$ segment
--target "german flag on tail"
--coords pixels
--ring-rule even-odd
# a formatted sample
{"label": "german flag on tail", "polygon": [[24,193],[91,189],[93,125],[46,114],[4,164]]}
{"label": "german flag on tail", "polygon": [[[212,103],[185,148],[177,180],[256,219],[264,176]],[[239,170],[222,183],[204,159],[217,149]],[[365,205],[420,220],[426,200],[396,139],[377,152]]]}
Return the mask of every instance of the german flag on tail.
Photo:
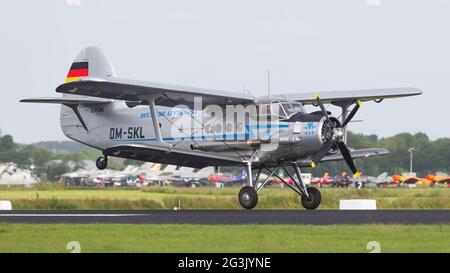
{"label": "german flag on tail", "polygon": [[85,77],[87,77],[89,73],[88,72],[88,62],[74,62],[71,67],[68,73],[67,77],[65,81],[66,83]]}

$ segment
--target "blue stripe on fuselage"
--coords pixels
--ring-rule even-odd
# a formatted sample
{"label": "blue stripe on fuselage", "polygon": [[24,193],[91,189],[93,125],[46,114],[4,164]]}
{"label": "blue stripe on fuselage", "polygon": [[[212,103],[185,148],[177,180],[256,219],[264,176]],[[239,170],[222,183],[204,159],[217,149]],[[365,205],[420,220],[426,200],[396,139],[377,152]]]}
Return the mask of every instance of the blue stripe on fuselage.
{"label": "blue stripe on fuselage", "polygon": [[[253,130],[249,129],[258,129],[287,128],[289,127],[289,123],[282,123],[278,124],[272,124],[250,125],[246,125],[247,133],[243,134],[228,134],[206,135],[197,136],[175,137],[170,137],[162,138],[162,140],[167,141],[191,140],[225,140],[242,139],[246,140],[250,139],[254,137]],[[112,141],[156,141],[156,138],[134,138],[132,139],[115,139]],[[267,131],[267,136],[271,136],[270,135]]]}

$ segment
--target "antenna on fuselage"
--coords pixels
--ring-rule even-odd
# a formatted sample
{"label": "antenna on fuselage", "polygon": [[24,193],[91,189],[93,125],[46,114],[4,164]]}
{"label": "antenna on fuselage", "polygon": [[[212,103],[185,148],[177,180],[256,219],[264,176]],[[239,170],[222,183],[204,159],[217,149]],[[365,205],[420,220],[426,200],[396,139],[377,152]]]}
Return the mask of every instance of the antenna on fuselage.
{"label": "antenna on fuselage", "polygon": [[268,99],[270,102],[271,94],[271,88],[270,69],[268,69],[267,73],[268,71],[267,77],[268,75],[267,81],[268,79]]}
{"label": "antenna on fuselage", "polygon": [[246,84],[244,82],[243,87],[243,94],[253,95],[252,94],[250,90],[246,88]]}

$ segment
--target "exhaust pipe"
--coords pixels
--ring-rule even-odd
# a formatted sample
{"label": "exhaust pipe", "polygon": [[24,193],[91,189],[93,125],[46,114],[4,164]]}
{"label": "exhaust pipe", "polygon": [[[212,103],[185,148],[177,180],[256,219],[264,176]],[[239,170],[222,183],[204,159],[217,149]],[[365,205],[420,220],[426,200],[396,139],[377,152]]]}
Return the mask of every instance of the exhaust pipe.
{"label": "exhaust pipe", "polygon": [[265,144],[270,143],[270,141],[252,140],[248,140],[244,141],[237,141],[227,142],[229,141],[221,142],[217,141],[208,143],[200,144],[191,144],[191,150],[212,151],[226,151],[231,149],[236,150],[249,150],[257,148],[261,146],[261,144]]}

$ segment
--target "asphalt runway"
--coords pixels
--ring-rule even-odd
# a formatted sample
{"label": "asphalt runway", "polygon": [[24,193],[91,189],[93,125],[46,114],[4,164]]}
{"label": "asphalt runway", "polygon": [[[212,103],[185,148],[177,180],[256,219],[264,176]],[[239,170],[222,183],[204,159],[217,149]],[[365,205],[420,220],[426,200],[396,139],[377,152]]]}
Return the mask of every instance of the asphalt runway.
{"label": "asphalt runway", "polygon": [[142,211],[100,211],[94,210],[78,211],[55,210],[43,211],[0,211],[0,222],[15,223],[96,223],[129,224],[286,224],[319,225],[344,224],[450,224],[450,210],[385,210],[361,211],[320,210],[316,211],[294,210],[255,210],[251,211],[239,210],[199,210],[161,211],[156,210]]}

